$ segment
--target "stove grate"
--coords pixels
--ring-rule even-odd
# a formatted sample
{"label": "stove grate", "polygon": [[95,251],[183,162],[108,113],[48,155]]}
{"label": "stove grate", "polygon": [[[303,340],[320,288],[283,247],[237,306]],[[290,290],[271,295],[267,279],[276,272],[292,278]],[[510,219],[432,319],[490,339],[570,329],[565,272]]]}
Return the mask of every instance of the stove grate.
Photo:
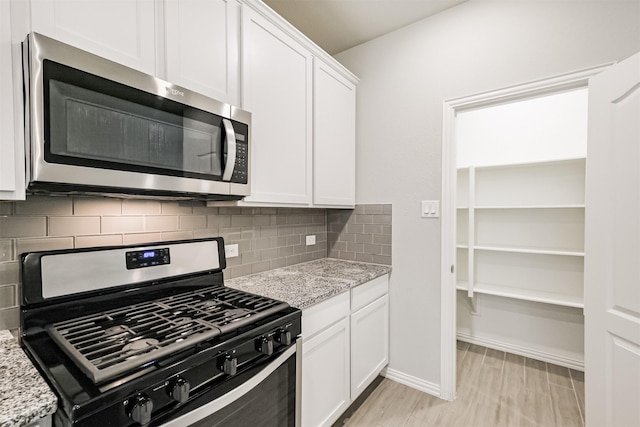
{"label": "stove grate", "polygon": [[49,334],[96,384],[136,369],[147,366],[165,356],[252,323],[288,307],[286,303],[222,286],[213,286],[207,288],[115,309],[56,323],[47,327]]}

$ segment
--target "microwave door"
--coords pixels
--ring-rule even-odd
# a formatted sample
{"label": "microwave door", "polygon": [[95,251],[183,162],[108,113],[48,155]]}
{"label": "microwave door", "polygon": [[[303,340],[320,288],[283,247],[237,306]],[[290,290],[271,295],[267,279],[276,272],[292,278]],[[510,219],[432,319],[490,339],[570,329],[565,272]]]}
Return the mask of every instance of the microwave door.
{"label": "microwave door", "polygon": [[220,127],[186,118],[184,119],[183,156],[183,169],[187,172],[209,176],[222,177],[222,133]]}

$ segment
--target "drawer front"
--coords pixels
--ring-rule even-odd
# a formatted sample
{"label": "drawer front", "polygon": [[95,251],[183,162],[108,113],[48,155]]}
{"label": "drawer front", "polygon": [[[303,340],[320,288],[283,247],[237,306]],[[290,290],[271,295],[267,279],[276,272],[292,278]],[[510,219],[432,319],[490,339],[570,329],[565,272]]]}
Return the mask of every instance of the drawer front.
{"label": "drawer front", "polygon": [[366,283],[351,289],[352,298],[351,303],[351,311],[354,312],[369,304],[378,298],[388,293],[389,283],[388,278],[388,274],[381,276]]}
{"label": "drawer front", "polygon": [[302,313],[302,335],[304,339],[308,339],[317,333],[342,319],[350,314],[350,295],[348,291],[343,293],[303,310]]}

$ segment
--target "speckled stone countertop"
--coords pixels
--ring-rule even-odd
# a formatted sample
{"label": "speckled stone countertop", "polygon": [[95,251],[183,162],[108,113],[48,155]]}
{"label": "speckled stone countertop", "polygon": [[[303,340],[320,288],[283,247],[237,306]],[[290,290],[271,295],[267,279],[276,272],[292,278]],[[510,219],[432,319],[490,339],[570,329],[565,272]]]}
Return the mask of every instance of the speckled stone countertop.
{"label": "speckled stone countertop", "polygon": [[232,279],[225,280],[226,286],[287,302],[291,306],[303,309],[346,291],[351,288],[367,282],[390,272],[392,267],[382,265],[356,262],[325,258],[278,269]]}
{"label": "speckled stone countertop", "polygon": [[24,426],[56,411],[57,407],[57,399],[10,332],[3,329],[0,333],[0,427],[15,427]]}

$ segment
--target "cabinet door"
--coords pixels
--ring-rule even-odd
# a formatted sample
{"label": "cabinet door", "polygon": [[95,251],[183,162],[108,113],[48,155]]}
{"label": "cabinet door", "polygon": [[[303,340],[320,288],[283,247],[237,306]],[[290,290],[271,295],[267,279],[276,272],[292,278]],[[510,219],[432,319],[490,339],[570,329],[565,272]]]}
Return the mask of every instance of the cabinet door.
{"label": "cabinet door", "polygon": [[14,104],[14,90],[21,91],[21,87],[14,88],[13,65],[19,66],[19,61],[16,65],[12,59],[12,50],[16,51],[15,60],[19,60],[18,53],[19,49],[13,49],[12,43],[10,11],[10,3],[6,1],[0,1],[0,91],[3,95],[0,99],[0,199],[25,199],[23,180],[24,172],[23,149],[15,132],[15,118],[14,111],[20,111],[19,106]]}
{"label": "cabinet door", "polygon": [[302,376],[302,425],[306,427],[331,426],[350,405],[349,382],[350,377],[349,354],[349,319],[347,317],[310,339],[303,342]]}
{"label": "cabinet door", "polygon": [[240,27],[239,16],[240,4],[235,0],[193,0],[189,1],[165,0],[166,80],[230,104],[238,105],[239,64],[239,31]]}
{"label": "cabinet door", "polygon": [[103,57],[149,74],[154,75],[156,68],[156,51],[155,34],[156,20],[154,0],[94,0],[90,1],[72,0],[31,0],[32,30]]}
{"label": "cabinet door", "polygon": [[322,61],[316,58],[314,70],[314,137],[313,141],[314,151],[314,183],[313,200],[315,205],[353,207],[355,203],[355,132],[356,90],[355,86]]}
{"label": "cabinet door", "polygon": [[370,384],[388,363],[389,339],[388,295],[385,295],[351,315],[351,393],[352,399],[356,399],[359,394]]}
{"label": "cabinet door", "polygon": [[279,204],[309,205],[311,201],[311,123],[312,55],[290,36],[272,23],[246,6],[243,10],[242,49],[242,107],[252,113],[251,157],[250,162],[252,195],[245,201]]}

